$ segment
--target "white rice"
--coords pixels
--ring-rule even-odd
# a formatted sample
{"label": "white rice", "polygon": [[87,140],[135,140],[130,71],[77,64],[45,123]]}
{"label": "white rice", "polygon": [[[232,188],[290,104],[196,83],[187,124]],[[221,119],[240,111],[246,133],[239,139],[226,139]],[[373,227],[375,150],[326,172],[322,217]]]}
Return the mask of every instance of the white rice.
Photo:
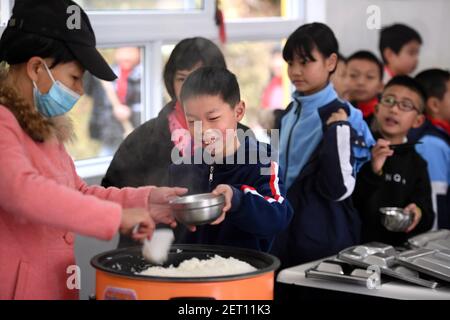
{"label": "white rice", "polygon": [[183,261],[178,267],[170,266],[166,268],[155,266],[136,274],[149,276],[170,277],[205,277],[222,276],[240,274],[248,273],[258,270],[246,262],[236,259],[232,257],[228,258],[224,258],[216,254],[214,257],[204,260],[200,260],[197,258],[193,258]]}

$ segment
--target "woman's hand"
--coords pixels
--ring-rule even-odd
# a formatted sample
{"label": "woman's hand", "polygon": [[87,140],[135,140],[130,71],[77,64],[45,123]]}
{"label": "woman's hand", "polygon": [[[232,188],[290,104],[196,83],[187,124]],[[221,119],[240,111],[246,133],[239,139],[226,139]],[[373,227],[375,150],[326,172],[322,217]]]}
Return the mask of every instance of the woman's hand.
{"label": "woman's hand", "polygon": [[412,203],[403,209],[406,214],[413,214],[414,216],[413,221],[406,231],[404,232],[408,233],[412,231],[417,225],[420,221],[422,216],[422,214],[421,210],[416,204]]}
{"label": "woman's hand", "polygon": [[371,159],[372,168],[373,172],[378,175],[381,175],[383,167],[387,158],[393,155],[394,151],[393,150],[389,148],[390,142],[386,140],[382,139],[378,139],[376,144],[372,149],[372,161]]}
{"label": "woman's hand", "polygon": [[157,224],[160,223],[169,225],[173,228],[177,227],[176,226],[176,222],[172,213],[169,203],[171,200],[183,195],[187,193],[188,189],[175,187],[176,188],[162,187],[158,187],[151,190],[149,197],[148,205],[148,209],[152,218]]}
{"label": "woman's hand", "polygon": [[[142,240],[146,238],[150,239],[155,229],[155,224],[148,211],[148,210],[141,208],[133,208],[131,209],[123,209],[121,222],[119,232],[125,235],[131,236],[135,240]],[[139,226],[135,233],[134,231],[135,226]]]}
{"label": "woman's hand", "polygon": [[215,225],[220,224],[225,218],[226,213],[231,209],[231,202],[233,195],[233,191],[231,187],[229,185],[221,184],[216,187],[212,192],[212,194],[217,195],[223,194],[225,198],[225,205],[222,211],[222,213],[220,217],[210,224]]}

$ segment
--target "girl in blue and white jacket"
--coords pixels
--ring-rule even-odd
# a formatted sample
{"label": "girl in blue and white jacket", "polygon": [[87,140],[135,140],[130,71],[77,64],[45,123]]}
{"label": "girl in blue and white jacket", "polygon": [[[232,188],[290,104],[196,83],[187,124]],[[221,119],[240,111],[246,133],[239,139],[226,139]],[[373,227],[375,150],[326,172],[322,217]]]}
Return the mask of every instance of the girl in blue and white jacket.
{"label": "girl in blue and white jacket", "polygon": [[329,79],[337,64],[338,43],[331,29],[326,25],[319,23],[312,23],[301,26],[289,38],[283,50],[283,57],[288,63],[288,75],[296,90],[293,95],[293,100],[281,120],[280,149],[280,173],[287,189],[287,197],[294,210],[294,216],[288,228],[276,239],[273,251],[281,260],[284,268],[335,254],[347,247],[359,243],[360,220],[350,198],[354,188],[356,174],[363,163],[370,159],[370,148],[375,142],[360,112],[349,103],[339,99]]}

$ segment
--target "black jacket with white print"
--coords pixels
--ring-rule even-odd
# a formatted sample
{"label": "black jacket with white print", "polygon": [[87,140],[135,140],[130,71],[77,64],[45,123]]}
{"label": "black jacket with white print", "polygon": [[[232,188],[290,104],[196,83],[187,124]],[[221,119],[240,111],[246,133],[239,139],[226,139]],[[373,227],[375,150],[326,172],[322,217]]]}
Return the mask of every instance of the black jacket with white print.
{"label": "black jacket with white print", "polygon": [[[427,164],[419,154],[412,148],[405,147],[396,149],[393,155],[386,160],[381,175],[374,174],[370,162],[365,164],[357,176],[356,185],[353,195],[354,204],[360,214],[362,222],[362,228],[361,239],[363,243],[373,241],[377,241],[397,246],[404,244],[409,237],[425,232],[431,228],[434,216],[431,197],[431,187],[427,168]],[[381,218],[381,214],[379,209],[383,207],[397,207],[404,208],[413,202],[422,210],[422,216],[420,221],[416,227],[410,233],[389,231],[382,225]]]}

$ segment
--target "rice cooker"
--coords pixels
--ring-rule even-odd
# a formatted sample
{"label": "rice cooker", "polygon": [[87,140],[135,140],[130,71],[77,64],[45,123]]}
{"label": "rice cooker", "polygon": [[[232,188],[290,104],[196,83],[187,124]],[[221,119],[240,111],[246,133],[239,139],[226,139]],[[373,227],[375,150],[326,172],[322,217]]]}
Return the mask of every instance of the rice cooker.
{"label": "rice cooker", "polygon": [[255,267],[256,271],[243,274],[205,277],[165,277],[141,275],[139,273],[153,265],[145,261],[141,253],[141,247],[134,247],[109,251],[98,255],[91,259],[91,264],[96,270],[96,300],[152,300],[185,299],[250,300],[273,300],[275,271],[280,265],[279,260],[272,255],[258,251],[232,247],[205,245],[173,245],[170,251],[168,260],[162,267],[177,266],[183,261],[193,258],[206,259],[219,255],[225,258],[231,257],[246,262]]}

